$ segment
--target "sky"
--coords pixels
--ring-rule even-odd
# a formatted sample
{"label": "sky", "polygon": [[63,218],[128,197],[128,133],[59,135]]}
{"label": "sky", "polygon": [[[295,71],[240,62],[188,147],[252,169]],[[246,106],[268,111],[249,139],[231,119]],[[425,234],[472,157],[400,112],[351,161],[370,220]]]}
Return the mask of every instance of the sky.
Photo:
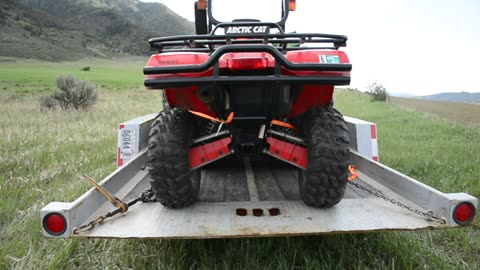
{"label": "sky", "polygon": [[[308,0],[297,0],[297,10],[291,13],[287,22],[287,31],[326,33],[348,35],[347,48],[343,48],[353,65],[351,86],[365,91],[372,82],[382,83],[390,93],[408,93],[416,95],[427,95],[442,92],[480,92],[480,11],[480,0],[342,0],[330,1]],[[277,10],[267,7],[273,0],[214,0],[217,5],[214,11],[225,16],[242,16],[242,7],[250,7],[250,17],[260,16],[259,13],[279,14]],[[147,1],[163,3],[179,15],[194,22],[193,0],[149,0]],[[224,6],[219,1],[228,2]]]}

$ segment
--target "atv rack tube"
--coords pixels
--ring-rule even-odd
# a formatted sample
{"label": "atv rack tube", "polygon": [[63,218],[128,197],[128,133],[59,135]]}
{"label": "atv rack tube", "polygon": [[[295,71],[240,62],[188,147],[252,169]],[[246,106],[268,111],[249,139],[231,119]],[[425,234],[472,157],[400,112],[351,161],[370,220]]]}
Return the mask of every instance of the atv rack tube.
{"label": "atv rack tube", "polygon": [[251,84],[253,80],[256,84],[271,83],[301,83],[317,85],[348,85],[350,82],[350,76],[324,76],[320,77],[306,76],[284,76],[280,77],[274,76],[251,76],[245,77],[237,76],[235,77],[212,77],[190,78],[179,78],[157,79],[149,79],[145,80],[145,86],[152,89],[159,89],[177,87],[192,85],[209,85],[217,83],[220,84]]}
{"label": "atv rack tube", "polygon": [[[203,51],[214,51],[214,46],[229,45],[264,44],[264,45],[273,44],[279,44],[283,45],[292,44],[303,44],[307,43],[314,44],[321,44],[330,43],[334,46],[327,48],[336,49],[346,46],[347,37],[342,35],[325,34],[317,33],[287,33],[265,34],[242,34],[220,35],[214,35],[213,33],[206,35],[186,35],[163,37],[149,39],[150,47],[161,52],[166,52],[164,47],[188,46],[181,51],[188,51],[193,48],[198,48],[201,46],[210,46]],[[222,26],[233,25],[241,26],[250,25],[264,25],[261,23],[231,23],[227,24],[222,24]],[[301,47],[295,48],[280,46],[275,47],[286,50],[310,49],[313,47]]]}
{"label": "atv rack tube", "polygon": [[[53,202],[41,209],[41,219],[52,213],[61,214],[68,225],[61,235],[51,235],[42,227],[44,236],[50,237],[111,238],[208,238],[231,237],[275,236],[398,230],[439,229],[459,226],[452,217],[455,207],[461,203],[468,203],[478,208],[478,199],[464,193],[443,193],[413,179],[373,160],[376,149],[372,149],[361,155],[356,150],[376,148],[376,144],[370,134],[374,129],[374,124],[353,118],[347,118],[352,143],[350,155],[352,164],[357,167],[358,178],[354,181],[364,186],[378,190],[384,195],[424,211],[430,210],[434,216],[444,219],[445,223],[430,220],[348,185],[344,199],[337,205],[328,209],[315,209],[307,206],[299,199],[296,169],[289,165],[272,159],[251,160],[246,156],[202,170],[201,188],[199,201],[192,206],[182,209],[167,209],[159,203],[138,203],[122,215],[107,220],[102,224],[89,231],[74,234],[74,229],[113,209],[104,196],[98,191],[92,188],[72,203]],[[149,187],[149,173],[144,167],[147,160],[147,152],[144,148],[139,154],[101,181],[100,185],[115,196],[125,201],[132,199]],[[143,126],[151,120],[144,117],[127,122],[132,126],[135,122]],[[144,143],[138,141],[145,136],[136,133],[136,148]],[[141,132],[149,132],[144,128],[137,128]]]}
{"label": "atv rack tube", "polygon": [[[279,25],[283,25],[284,26],[287,19],[289,15],[290,10],[286,7],[289,7],[289,0],[283,0],[283,12],[282,17],[280,21],[275,24]],[[212,12],[212,1],[207,1],[208,8],[207,9],[209,20],[211,25],[217,25],[223,23],[215,19]]]}

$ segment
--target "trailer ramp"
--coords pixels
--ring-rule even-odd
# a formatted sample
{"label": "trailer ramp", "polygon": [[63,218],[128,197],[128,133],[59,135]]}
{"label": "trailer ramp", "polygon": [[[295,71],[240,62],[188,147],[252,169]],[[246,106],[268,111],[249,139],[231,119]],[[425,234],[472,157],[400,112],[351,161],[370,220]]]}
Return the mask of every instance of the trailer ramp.
{"label": "trailer ramp", "polygon": [[[160,203],[141,203],[134,206],[125,214],[111,219],[89,231],[69,236],[74,237],[119,238],[203,238],[269,236],[302,235],[331,233],[399,230],[411,230],[449,227],[449,225],[427,220],[423,217],[374,196],[349,184],[344,198],[338,205],[329,209],[318,209],[305,206],[301,200],[298,190],[297,169],[272,158],[256,159],[245,157],[225,160],[218,164],[202,171],[202,175],[199,202],[185,209],[171,209],[163,207]],[[126,201],[134,198],[149,186],[149,174],[139,168],[134,168],[134,162],[127,170],[137,171],[131,182],[117,193]],[[356,171],[359,175],[357,180],[361,185],[378,190],[389,197],[406,202],[420,209],[426,210],[389,189],[368,176],[360,168]],[[106,202],[84,221],[92,220],[108,211],[112,210],[112,206]],[[258,216],[254,216],[254,211],[262,213]],[[363,158],[352,152],[353,157]],[[249,188],[253,184],[257,190]]]}
{"label": "trailer ramp", "polygon": [[[208,238],[304,235],[401,230],[438,229],[460,226],[454,219],[453,211],[460,203],[468,203],[477,208],[478,199],[464,193],[443,193],[398,172],[372,159],[372,154],[368,157],[362,156],[352,149],[350,153],[351,163],[357,167],[358,178],[353,181],[365,189],[375,192],[367,192],[352,185],[348,185],[343,200],[333,208],[319,209],[306,206],[301,200],[298,189],[298,169],[268,156],[233,156],[202,168],[199,201],[190,207],[179,209],[164,208],[160,203],[138,203],[130,208],[125,214],[115,216],[90,230],[74,234],[75,229],[114,209],[96,189],[91,189],[72,203],[53,202],[43,208],[41,214],[42,221],[49,213],[59,213],[65,217],[67,228],[62,234],[52,235],[43,229],[44,236],[51,237],[98,238]],[[144,167],[147,160],[146,150],[141,150],[139,154],[103,180],[100,185],[125,202],[138,196],[149,187],[150,176]],[[372,193],[400,202],[422,213],[430,212],[434,216],[440,218],[441,222],[430,219],[399,206]]]}

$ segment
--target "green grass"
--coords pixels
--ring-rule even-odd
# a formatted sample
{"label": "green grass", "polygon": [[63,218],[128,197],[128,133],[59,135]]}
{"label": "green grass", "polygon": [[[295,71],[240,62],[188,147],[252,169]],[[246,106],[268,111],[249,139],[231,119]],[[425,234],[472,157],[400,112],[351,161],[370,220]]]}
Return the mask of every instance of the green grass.
{"label": "green grass", "polygon": [[407,110],[381,102],[368,102],[367,96],[357,93],[339,91],[336,95],[336,106],[342,113],[375,122],[378,128],[380,158],[382,162],[408,175],[445,192],[456,192],[460,191],[469,193],[480,198],[480,167],[476,165],[480,164],[480,127],[470,127],[458,124],[419,112]]}
{"label": "green grass", "polygon": [[[480,227],[472,227],[440,231],[402,232],[246,239],[184,240],[76,240],[46,239],[41,236],[39,212],[44,205],[52,201],[71,201],[85,192],[90,187],[80,176],[86,173],[99,180],[115,169],[116,126],[121,121],[160,110],[160,97],[158,93],[138,90],[125,91],[101,90],[98,103],[89,112],[59,111],[41,112],[38,105],[38,93],[18,94],[15,89],[10,89],[8,98],[0,95],[0,133],[2,137],[0,143],[0,268],[41,269],[152,269],[357,269],[415,269],[419,268],[440,269],[480,269]],[[382,162],[445,192],[466,192],[480,198],[480,143],[480,129],[466,127],[382,103],[371,103],[366,96],[349,92],[341,92],[336,95],[336,107],[346,114],[376,122],[379,128],[380,156]],[[29,68],[32,77],[37,76],[38,80],[27,79],[23,87],[34,89],[43,79],[46,84],[57,76],[56,72],[67,70],[70,64],[47,64],[38,62]],[[15,79],[4,76],[5,63],[0,65],[0,80],[15,84]],[[110,61],[105,76],[114,79],[114,64]],[[130,83],[140,85],[142,80],[122,82],[123,90]],[[16,74],[18,82],[25,79],[19,67]],[[28,63],[15,63],[24,67],[32,64]],[[132,65],[130,72],[137,72]],[[103,78],[100,71],[96,76]],[[108,88],[115,88],[111,83]]]}
{"label": "green grass", "polygon": [[[50,91],[55,87],[55,78],[59,75],[64,75],[69,74],[74,76],[79,79],[92,81],[99,87],[111,89],[132,90],[141,88],[143,84],[143,73],[142,69],[147,60],[139,57],[130,58],[126,58],[116,61],[97,59],[85,59],[74,62],[54,63],[35,60],[26,60],[14,59],[11,61],[5,58],[0,58],[0,91],[21,94]],[[91,71],[82,71],[82,67],[91,66]]]}

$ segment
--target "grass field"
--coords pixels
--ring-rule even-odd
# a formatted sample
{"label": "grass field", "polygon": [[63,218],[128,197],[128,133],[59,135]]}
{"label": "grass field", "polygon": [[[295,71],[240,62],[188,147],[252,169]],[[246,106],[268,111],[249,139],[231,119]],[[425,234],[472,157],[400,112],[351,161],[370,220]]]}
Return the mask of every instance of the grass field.
{"label": "grass field", "polygon": [[434,116],[450,120],[459,123],[480,127],[480,104],[455,102],[437,101],[417,99],[396,97],[389,97],[391,103],[408,109],[422,111]]}
{"label": "grass field", "polygon": [[[69,74],[81,79],[87,79],[93,82],[100,87],[119,90],[132,89],[139,89],[143,84],[143,75],[142,68],[148,59],[139,57],[121,58],[116,61],[97,59],[85,59],[74,62],[68,62],[60,64],[35,60],[23,60],[0,57],[0,90],[7,92],[13,92],[17,94],[25,94],[49,91],[55,86],[55,80],[56,76]],[[81,71],[86,66],[92,67],[90,71]]]}
{"label": "grass field", "polygon": [[[39,211],[49,201],[71,201],[90,188],[80,175],[87,173],[96,179],[101,179],[115,168],[116,125],[123,120],[160,110],[159,93],[139,90],[142,78],[133,73],[138,72],[136,64],[124,64],[117,81],[115,71],[118,63],[105,62],[105,78],[100,71],[86,74],[84,78],[105,84],[100,93],[99,103],[89,112],[59,111],[41,112],[38,106],[36,88],[52,86],[57,74],[81,68],[70,63],[52,64],[28,61],[13,63],[0,63],[0,79],[6,87],[0,96],[0,133],[2,137],[0,143],[0,268],[39,269],[262,269],[474,269],[480,268],[480,230],[479,226],[442,231],[402,232],[248,239],[184,240],[63,240],[41,238]],[[358,93],[343,91],[336,94],[336,107],[346,114],[366,119],[377,123],[379,130],[380,154],[382,162],[445,192],[464,191],[480,198],[480,128],[465,126],[443,120],[434,119],[419,112],[409,111],[384,103],[370,103],[368,97]],[[132,87],[130,91],[115,91],[117,86],[124,90]],[[22,84],[17,93],[16,83]],[[15,64],[17,71],[10,71]]]}

